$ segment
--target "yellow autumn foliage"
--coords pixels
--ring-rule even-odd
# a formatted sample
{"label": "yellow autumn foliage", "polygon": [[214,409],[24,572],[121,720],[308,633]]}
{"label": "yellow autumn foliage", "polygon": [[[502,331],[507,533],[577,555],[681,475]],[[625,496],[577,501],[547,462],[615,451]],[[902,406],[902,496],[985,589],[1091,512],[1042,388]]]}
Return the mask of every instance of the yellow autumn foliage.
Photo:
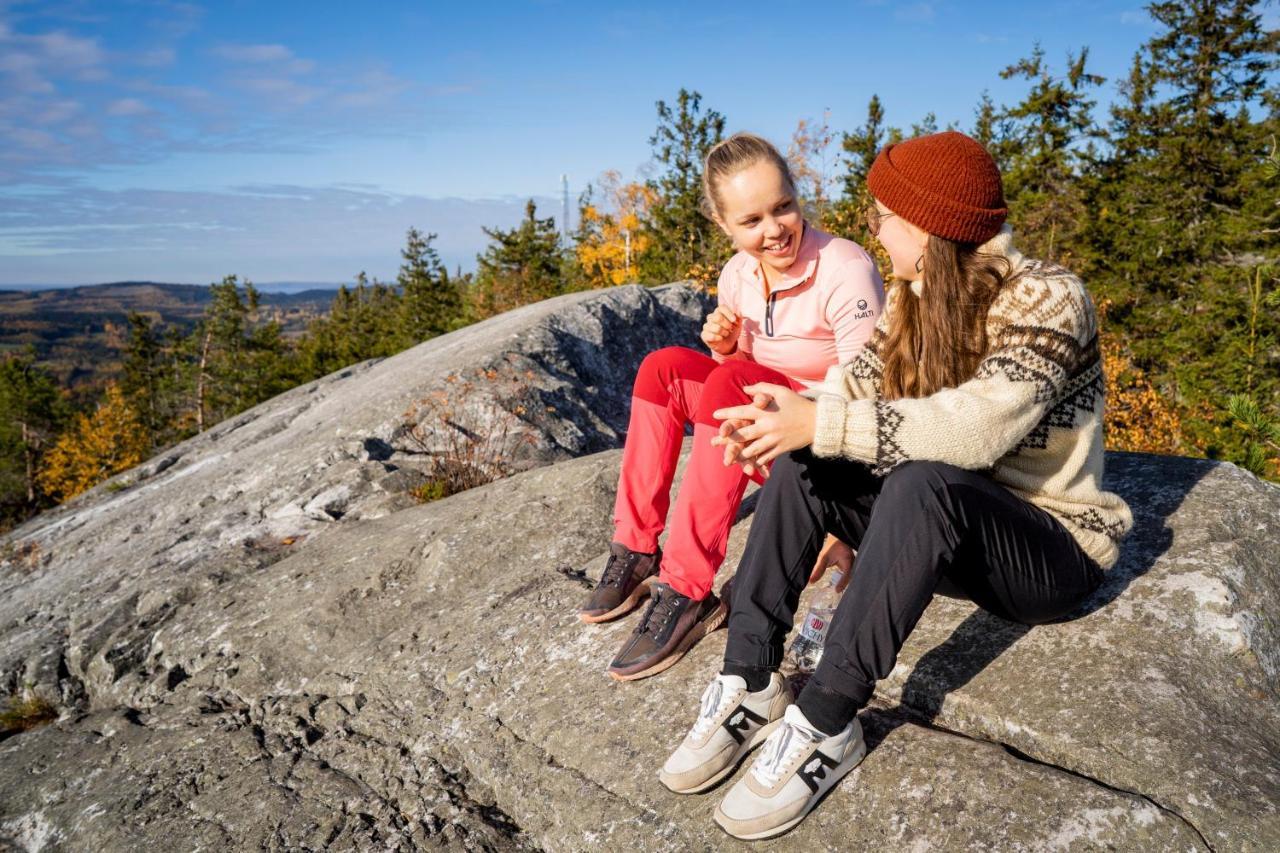
{"label": "yellow autumn foliage", "polygon": [[144,432],[136,414],[128,404],[117,385],[108,385],[103,399],[92,414],[79,414],[69,429],[60,436],[45,457],[36,481],[45,492],[59,501],[65,501],[113,475],[141,463],[145,457],[147,447]]}
{"label": "yellow autumn foliage", "polygon": [[582,236],[576,247],[578,262],[592,287],[616,286],[634,280],[637,260],[652,242],[642,225],[645,216],[656,199],[655,190],[641,183],[622,184],[617,172],[609,171],[600,178],[600,187],[610,212],[591,204],[581,208]]}
{"label": "yellow autumn foliage", "polygon": [[[1134,365],[1119,340],[1100,331],[1100,342],[1105,383],[1105,404],[1104,419],[1105,441],[1107,449],[1168,454],[1178,454],[1182,445],[1182,413],[1178,406],[1161,395],[1144,371]],[[1096,305],[1100,323],[1104,322],[1111,302],[1104,299]]]}

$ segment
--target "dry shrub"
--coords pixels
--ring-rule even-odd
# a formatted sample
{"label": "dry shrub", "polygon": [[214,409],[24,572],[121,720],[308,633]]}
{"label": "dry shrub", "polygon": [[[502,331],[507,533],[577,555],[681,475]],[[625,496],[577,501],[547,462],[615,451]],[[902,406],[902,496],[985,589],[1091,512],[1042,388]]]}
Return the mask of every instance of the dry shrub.
{"label": "dry shrub", "polygon": [[[1133,364],[1120,340],[1100,333],[1101,350],[1105,380],[1105,409],[1104,422],[1107,448],[1117,450],[1172,454],[1178,453],[1182,446],[1182,413],[1177,405],[1161,395],[1144,372]],[[1100,322],[1105,319],[1111,301],[1103,300],[1097,307]]]}
{"label": "dry shrub", "polygon": [[27,731],[56,720],[59,715],[56,707],[47,699],[28,687],[22,694],[10,697],[7,707],[0,714],[0,738]]}
{"label": "dry shrub", "polygon": [[19,571],[29,575],[39,566],[43,555],[39,543],[34,540],[17,541],[13,540],[6,540],[0,547],[0,565],[15,568]]}
{"label": "dry shrub", "polygon": [[488,369],[474,371],[468,375],[450,374],[445,380],[445,387],[413,405],[405,414],[406,440],[428,459],[428,482],[412,490],[411,495],[423,502],[443,498],[508,476],[516,471],[520,447],[534,444],[533,436],[518,427],[534,405],[527,381],[534,375],[528,371],[518,375]]}

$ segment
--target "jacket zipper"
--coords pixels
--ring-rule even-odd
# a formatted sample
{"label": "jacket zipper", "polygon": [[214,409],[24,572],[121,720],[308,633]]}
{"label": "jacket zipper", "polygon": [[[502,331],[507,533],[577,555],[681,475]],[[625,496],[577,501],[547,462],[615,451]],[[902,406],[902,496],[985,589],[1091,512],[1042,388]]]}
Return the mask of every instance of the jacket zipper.
{"label": "jacket zipper", "polygon": [[773,328],[773,310],[776,297],[776,291],[771,293],[766,307],[765,326],[766,336],[773,337],[774,333]]}

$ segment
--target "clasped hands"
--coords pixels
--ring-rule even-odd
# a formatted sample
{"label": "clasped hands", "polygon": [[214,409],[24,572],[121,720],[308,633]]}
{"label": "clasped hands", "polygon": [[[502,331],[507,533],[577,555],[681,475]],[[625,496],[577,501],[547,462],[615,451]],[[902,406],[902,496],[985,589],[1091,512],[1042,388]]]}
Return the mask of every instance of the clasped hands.
{"label": "clasped hands", "polygon": [[718,435],[712,438],[712,444],[724,448],[724,465],[740,464],[749,477],[757,472],[767,479],[769,463],[781,454],[810,445],[813,441],[816,421],[816,404],[785,386],[768,383],[756,383],[742,389],[752,398],[749,404],[715,410],[713,416],[722,422]]}
{"label": "clasped hands", "polygon": [[[724,465],[739,464],[749,476],[758,471],[764,479],[768,477],[768,464],[780,454],[807,446],[813,442],[816,420],[816,404],[787,387],[768,383],[758,383],[742,389],[751,396],[751,404],[717,410],[712,414],[722,422],[718,435],[712,438],[712,445],[724,447]],[[835,566],[844,573],[838,588],[842,590],[848,584],[854,556],[853,549],[829,533],[810,574],[809,584],[817,583],[829,567]]]}

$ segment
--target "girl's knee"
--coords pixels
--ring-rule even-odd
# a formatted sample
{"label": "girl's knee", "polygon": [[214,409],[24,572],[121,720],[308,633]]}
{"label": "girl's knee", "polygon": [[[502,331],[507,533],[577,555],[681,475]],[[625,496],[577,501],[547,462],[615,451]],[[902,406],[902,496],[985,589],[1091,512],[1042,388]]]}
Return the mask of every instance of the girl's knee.
{"label": "girl's knee", "polygon": [[689,348],[672,346],[656,350],[646,355],[638,369],[633,390],[634,396],[663,405],[669,400],[671,386],[677,379],[684,378],[702,379],[711,369],[711,358]]}
{"label": "girl's knee", "polygon": [[717,366],[707,377],[697,415],[695,421],[718,426],[718,422],[712,417],[712,413],[718,409],[741,405],[749,402],[749,397],[742,389],[756,381],[753,370],[757,366],[748,362],[728,361]]}
{"label": "girl's knee", "polygon": [[950,464],[932,461],[914,460],[897,465],[885,478],[881,492],[882,496],[888,493],[911,494],[934,489],[957,479],[962,470]]}

